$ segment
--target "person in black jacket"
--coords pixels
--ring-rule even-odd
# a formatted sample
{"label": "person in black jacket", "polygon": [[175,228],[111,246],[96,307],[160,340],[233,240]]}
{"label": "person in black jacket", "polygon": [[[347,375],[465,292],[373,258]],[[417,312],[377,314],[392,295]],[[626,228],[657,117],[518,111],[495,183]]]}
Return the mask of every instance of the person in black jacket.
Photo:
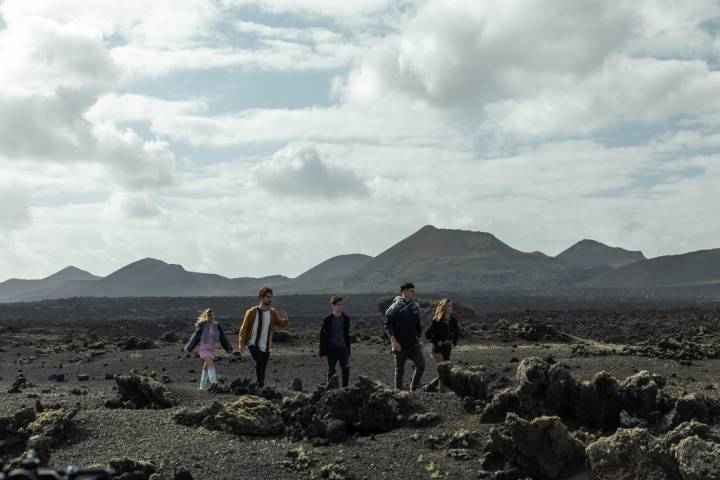
{"label": "person in black jacket", "polygon": [[332,312],[324,319],[320,334],[320,341],[319,356],[327,356],[328,368],[328,384],[336,373],[336,365],[339,360],[342,374],[342,386],[347,388],[349,380],[349,370],[350,344],[349,329],[350,319],[343,311],[344,305],[342,296],[333,296],[331,299]]}
{"label": "person in black jacket", "polygon": [[414,362],[415,368],[409,390],[414,391],[419,387],[425,366],[421,343],[422,325],[420,318],[420,305],[414,300],[415,294],[415,288],[412,283],[408,282],[401,285],[401,295],[396,297],[386,312],[385,319],[385,327],[392,346],[392,352],[395,357],[395,385],[396,389],[402,389],[405,363],[408,359]]}
{"label": "person in black jacket", "polygon": [[[453,313],[454,308],[452,303],[447,297],[438,302],[432,322],[425,335],[428,340],[432,343],[432,354],[436,364],[449,360],[452,347],[457,345],[459,332],[457,319]],[[427,385],[428,389],[432,389],[439,384],[440,391],[443,392],[445,387],[437,376]]]}

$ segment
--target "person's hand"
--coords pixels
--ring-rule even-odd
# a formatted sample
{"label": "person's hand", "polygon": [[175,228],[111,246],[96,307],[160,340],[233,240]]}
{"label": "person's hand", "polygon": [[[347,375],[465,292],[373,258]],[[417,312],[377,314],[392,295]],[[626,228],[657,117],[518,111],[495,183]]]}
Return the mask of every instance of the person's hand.
{"label": "person's hand", "polygon": [[401,347],[399,343],[395,340],[393,340],[392,342],[391,340],[392,347],[392,351],[395,352],[399,352],[401,351]]}
{"label": "person's hand", "polygon": [[278,312],[280,315],[284,320],[288,320],[288,316],[287,312],[283,310],[279,310],[279,312]]}

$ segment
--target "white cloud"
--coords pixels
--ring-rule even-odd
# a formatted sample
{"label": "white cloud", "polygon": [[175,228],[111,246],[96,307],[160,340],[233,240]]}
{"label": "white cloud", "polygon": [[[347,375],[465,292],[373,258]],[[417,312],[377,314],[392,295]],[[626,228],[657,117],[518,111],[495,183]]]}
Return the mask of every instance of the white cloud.
{"label": "white cloud", "polygon": [[275,153],[271,159],[260,163],[254,169],[254,176],[258,185],[273,195],[279,195],[300,196],[312,198],[342,198],[367,195],[367,189],[362,179],[349,169],[329,164],[322,158],[316,147],[309,145],[289,145]]}
{"label": "white cloud", "polygon": [[110,218],[149,219],[160,215],[161,211],[159,207],[152,202],[147,194],[141,193],[131,193],[123,191],[114,191],[108,200],[107,209],[107,213]]}
{"label": "white cloud", "polygon": [[383,11],[390,6],[391,0],[361,0],[345,1],[323,0],[223,0],[223,4],[229,6],[235,6],[256,7],[267,11],[279,13],[296,13],[305,14],[322,17],[349,17]]}
{"label": "white cloud", "polygon": [[382,96],[389,91],[419,99],[442,108],[475,108],[489,101],[540,87],[548,83],[579,77],[594,71],[608,55],[621,49],[627,42],[637,19],[632,11],[619,2],[592,1],[579,3],[569,0],[562,0],[551,3],[536,1],[449,2],[439,0],[426,2],[397,35],[390,36],[369,53],[360,68],[351,76],[348,95],[351,100],[360,101]]}
{"label": "white cloud", "polygon": [[292,109],[258,109],[246,110],[233,114],[209,116],[189,115],[179,115],[153,119],[152,132],[172,140],[191,144],[220,147],[225,146],[270,143],[287,143],[305,140],[320,141],[387,143],[401,142],[415,144],[432,144],[442,142],[448,145],[466,144],[468,140],[462,131],[457,130],[436,112],[420,106],[410,110],[387,103],[366,109],[339,107]]}
{"label": "white cloud", "polygon": [[176,100],[172,101],[130,93],[121,94],[109,93],[99,98],[85,113],[85,118],[94,123],[110,122],[117,123],[123,122],[146,121],[155,118],[162,118],[178,115],[202,113],[207,110],[207,103],[201,99]]}
{"label": "white cloud", "polygon": [[175,181],[175,159],[167,143],[145,140],[131,130],[119,130],[111,123],[91,122],[84,114],[117,79],[117,72],[102,40],[78,28],[61,25],[54,21],[28,17],[0,31],[0,62],[10,66],[0,74],[0,157],[6,161],[25,162],[29,161],[98,163],[109,172],[111,181],[129,188],[145,188],[168,185]]}
{"label": "white cloud", "polygon": [[493,103],[487,107],[488,121],[484,128],[490,132],[530,136],[543,136],[563,134],[586,134],[598,129],[624,122],[662,122],[674,115],[686,113],[696,114],[720,109],[720,96],[716,95],[720,88],[720,72],[711,71],[703,61],[659,60],[650,58],[634,59],[620,56],[607,59],[601,71],[582,80],[561,88],[551,87],[533,97],[520,97]]}

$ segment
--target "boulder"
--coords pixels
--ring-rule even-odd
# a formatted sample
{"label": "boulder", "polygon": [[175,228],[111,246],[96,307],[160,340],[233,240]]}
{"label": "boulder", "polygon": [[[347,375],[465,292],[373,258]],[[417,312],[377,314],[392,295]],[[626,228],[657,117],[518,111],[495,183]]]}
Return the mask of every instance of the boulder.
{"label": "boulder", "polygon": [[672,455],[677,463],[678,469],[682,476],[683,480],[697,480],[716,479],[720,478],[720,444],[701,439],[697,436],[692,436],[682,440],[675,446],[671,448]]}
{"label": "boulder", "polygon": [[601,480],[617,480],[626,479],[671,480],[680,478],[678,469],[673,459],[668,452],[658,445],[655,438],[646,428],[633,428],[627,429],[621,428],[614,434],[608,437],[604,437],[590,444],[586,450],[593,473]]}
{"label": "boulder", "polygon": [[154,372],[140,373],[132,369],[127,375],[117,375],[114,377],[119,395],[119,398],[113,401],[106,402],[106,406],[110,408],[118,408],[143,409],[141,408],[158,409],[169,408],[178,404],[173,394],[161,383],[156,380]]}
{"label": "boulder", "polygon": [[239,435],[265,436],[281,434],[284,428],[281,412],[268,400],[252,395],[246,395],[233,402],[223,404],[219,402],[214,402],[209,406],[196,410],[184,409],[172,416],[176,422],[183,425],[197,427],[202,426],[208,429],[222,431]]}
{"label": "boulder", "polygon": [[403,424],[409,415],[413,412],[409,393],[389,387],[377,381],[361,376],[356,385],[338,389],[319,388],[309,397],[284,398],[281,407],[283,418],[287,427],[287,433],[290,438],[297,440],[305,438],[324,438],[327,434],[327,426],[333,420],[341,422],[349,435],[353,433],[369,434],[389,431]]}
{"label": "boulder", "polygon": [[519,478],[531,477],[538,480],[550,480],[567,478],[567,473],[584,462],[584,446],[580,440],[571,434],[558,417],[540,417],[527,421],[510,412],[503,425],[490,429],[490,439],[484,447],[481,465],[485,472],[506,472],[507,476]]}
{"label": "boulder", "polygon": [[459,367],[448,361],[438,364],[437,371],[441,382],[449,389],[461,397],[471,397],[475,399],[484,400],[487,396],[488,383],[483,372],[479,367],[467,369]]}
{"label": "boulder", "polygon": [[158,468],[152,463],[125,458],[111,459],[108,466],[115,472],[112,480],[149,480],[153,474],[157,472]]}
{"label": "boulder", "polygon": [[719,478],[716,473],[720,471],[719,455],[720,451],[719,439],[707,425],[694,421],[681,424],[671,431],[659,436],[655,436],[646,428],[619,428],[613,435],[598,439],[587,446],[586,453],[593,472],[599,480],[633,479],[638,478],[654,480],[697,479]]}

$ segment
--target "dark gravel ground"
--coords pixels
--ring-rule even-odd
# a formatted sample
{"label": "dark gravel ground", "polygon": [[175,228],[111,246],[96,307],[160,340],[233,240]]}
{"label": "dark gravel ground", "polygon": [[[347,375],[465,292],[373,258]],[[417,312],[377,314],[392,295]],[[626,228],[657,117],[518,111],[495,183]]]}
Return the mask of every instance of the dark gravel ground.
{"label": "dark gravel ground", "polygon": [[[412,399],[426,410],[440,414],[442,421],[436,426],[421,429],[401,428],[385,434],[352,438],[344,444],[316,447],[307,442],[294,443],[282,438],[239,437],[221,432],[183,426],[174,422],[171,415],[184,407],[206,405],[215,400],[226,401],[236,397],[197,391],[201,363],[197,356],[183,353],[181,343],[156,342],[156,349],[122,351],[113,345],[119,335],[146,335],[156,341],[161,331],[173,330],[173,320],[151,321],[153,328],[127,318],[122,327],[98,319],[81,327],[33,323],[31,328],[5,330],[0,337],[0,416],[10,414],[39,400],[45,404],[80,405],[76,432],[52,452],[51,463],[57,466],[107,464],[111,458],[124,457],[151,461],[172,478],[172,473],[185,468],[196,478],[242,479],[278,479],[317,478],[320,466],[331,463],[345,465],[355,479],[475,478],[479,468],[479,454],[469,461],[449,458],[446,450],[427,447],[427,437],[464,429],[486,434],[491,426],[479,423],[477,415],[466,413],[461,400],[453,394],[415,392]],[[718,397],[720,360],[705,360],[684,364],[671,360],[618,355],[572,357],[572,344],[517,341],[501,342],[478,338],[463,340],[453,354],[453,361],[469,365],[485,365],[495,381],[504,376],[513,384],[518,361],[529,356],[552,357],[571,366],[573,376],[587,379],[602,369],[621,379],[645,369],[667,377],[669,393],[699,392]],[[566,324],[573,335],[588,338],[588,345],[620,349],[623,340],[652,339],[647,323],[659,325],[658,332],[690,331],[702,323],[712,328],[717,320],[717,311],[676,310],[664,312],[547,312],[484,314],[473,320],[491,327],[500,317],[513,321],[532,315],[536,320],[552,322],[561,331]],[[317,356],[313,320],[308,316],[305,321],[294,323],[301,339],[274,345],[267,382],[286,389],[299,377],[308,392],[325,381],[326,362]],[[125,373],[134,368],[169,375],[173,382],[167,385],[181,404],[168,410],[113,410],[103,407],[104,401],[115,396],[113,380],[106,380],[106,374]],[[354,345],[351,360],[351,382],[363,375],[393,384],[393,359],[387,345],[368,341]],[[253,365],[246,357],[238,360],[221,352],[217,367],[221,379],[253,378]],[[74,339],[91,337],[107,344],[96,358],[88,359],[89,350],[52,352],[52,347],[66,345],[70,333]],[[313,461],[309,470],[295,471],[282,466],[289,450],[303,446]],[[365,334],[377,337],[380,323],[368,312],[360,320]],[[19,394],[5,393],[21,370],[30,385]],[[426,346],[426,383],[434,376],[429,350]],[[64,372],[67,382],[59,383],[47,379],[50,374]],[[595,478],[586,470],[570,478],[577,480]],[[615,339],[616,344],[596,344],[593,339]],[[78,382],[77,374],[90,374],[90,382]],[[413,368],[408,364],[406,383]]]}
{"label": "dark gravel ground", "polygon": [[[441,414],[442,422],[435,427],[422,429],[403,428],[373,437],[358,437],[340,445],[314,447],[308,443],[293,443],[281,438],[238,437],[228,434],[178,425],[170,418],[179,408],[206,404],[216,399],[231,399],[232,395],[216,395],[198,391],[196,385],[200,361],[179,352],[180,344],[172,344],[149,350],[114,352],[87,363],[72,363],[77,354],[67,352],[43,356],[24,364],[35,349],[26,345],[8,348],[0,354],[0,387],[4,393],[20,368],[32,386],[18,394],[0,393],[0,415],[14,412],[22,405],[34,405],[36,394],[42,403],[80,404],[81,410],[77,417],[78,430],[67,442],[52,452],[52,463],[56,465],[106,464],[111,458],[124,456],[153,462],[167,473],[186,468],[196,478],[290,479],[311,477],[322,464],[342,463],[358,478],[389,478],[404,479],[431,478],[427,468],[429,461],[447,478],[473,478],[480,467],[477,458],[465,461],[448,458],[444,450],[431,450],[423,442],[428,436],[465,429],[486,433],[490,426],[480,424],[476,416],[466,413],[459,398],[452,394],[417,392],[413,398],[426,409]],[[490,372],[513,380],[517,363],[509,360],[533,356],[551,356],[572,365],[575,377],[588,378],[600,369],[622,378],[644,369],[664,375],[669,379],[668,391],[675,393],[701,391],[714,396],[717,392],[718,360],[696,362],[688,367],[672,361],[611,355],[599,357],[571,357],[569,344],[538,344],[496,345],[481,342],[462,346],[453,353],[456,360],[470,364],[485,364]],[[174,381],[168,386],[180,401],[180,406],[165,410],[110,410],[102,406],[104,400],[113,396],[113,381],[104,380],[106,373],[122,373],[132,368],[164,370]],[[279,346],[273,353],[269,382],[287,388],[294,378],[301,378],[307,390],[324,381],[325,364],[306,347],[297,344]],[[352,377],[367,375],[389,384],[392,380],[392,359],[385,345],[358,345],[352,355]],[[299,472],[282,467],[288,451],[301,445],[316,463],[309,471]],[[226,356],[218,365],[219,374],[224,378],[250,377],[253,365],[246,360],[231,364]],[[63,371],[69,380],[64,383],[48,382],[47,374]],[[77,382],[78,373],[89,373],[92,381]],[[74,387],[87,392],[84,396],[70,393]],[[587,472],[576,478],[593,478]],[[430,369],[424,379],[432,378]],[[40,340],[52,342],[52,336]],[[715,390],[704,390],[710,384]]]}

